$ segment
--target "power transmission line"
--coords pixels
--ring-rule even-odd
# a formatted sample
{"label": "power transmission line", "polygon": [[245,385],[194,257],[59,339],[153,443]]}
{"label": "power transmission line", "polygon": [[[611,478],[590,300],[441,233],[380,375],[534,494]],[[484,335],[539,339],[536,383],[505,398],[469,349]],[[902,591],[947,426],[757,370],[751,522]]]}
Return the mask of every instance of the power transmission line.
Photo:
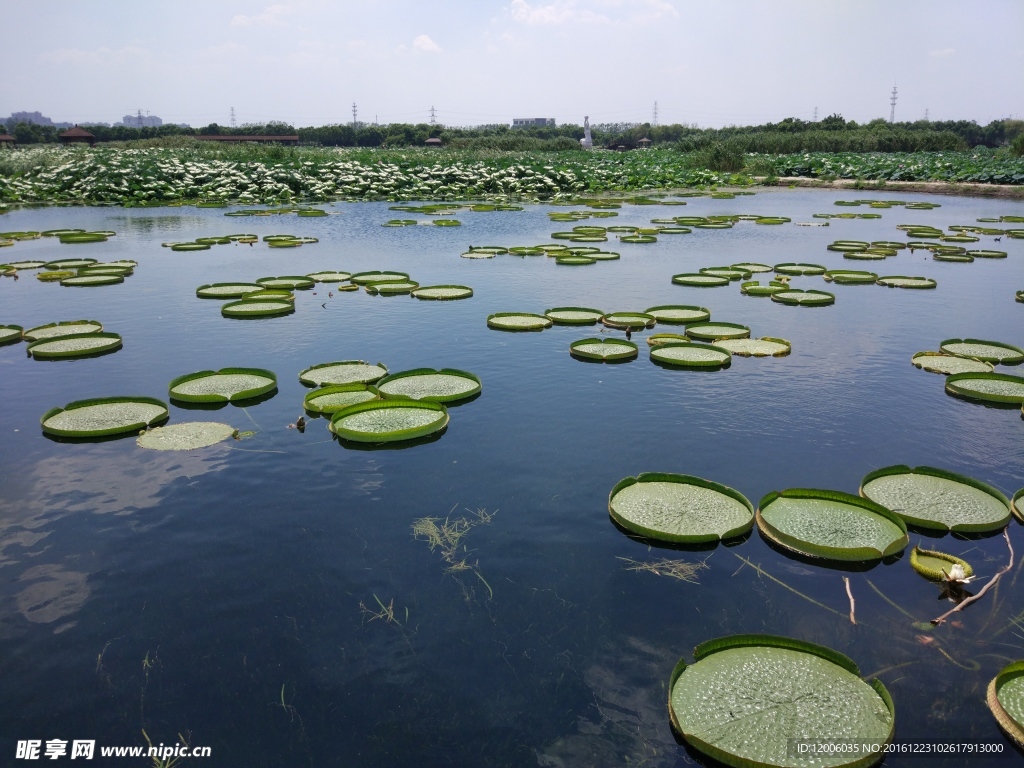
{"label": "power transmission line", "polygon": [[813,118],[813,122],[817,122],[818,120],[818,108],[816,105],[814,108]]}
{"label": "power transmission line", "polygon": [[890,124],[894,122],[895,111],[895,107],[897,102],[897,88],[895,84],[894,85],[891,94],[890,105],[891,103]]}
{"label": "power transmission line", "polygon": [[436,112],[435,108],[431,105],[430,112],[430,125],[436,125]]}
{"label": "power transmission line", "polygon": [[235,108],[232,106],[230,109],[230,123],[233,130],[236,126],[236,117]]}
{"label": "power transmission line", "polygon": [[653,108],[653,123],[652,121],[653,126],[658,126],[658,102],[655,100]]}
{"label": "power transmission line", "polygon": [[353,128],[358,128],[357,115],[357,106],[356,102],[353,102],[352,107],[352,117],[353,115],[352,124]]}
{"label": "power transmission line", "polygon": [[929,120],[929,109],[927,108],[925,110],[924,119],[927,123]]}

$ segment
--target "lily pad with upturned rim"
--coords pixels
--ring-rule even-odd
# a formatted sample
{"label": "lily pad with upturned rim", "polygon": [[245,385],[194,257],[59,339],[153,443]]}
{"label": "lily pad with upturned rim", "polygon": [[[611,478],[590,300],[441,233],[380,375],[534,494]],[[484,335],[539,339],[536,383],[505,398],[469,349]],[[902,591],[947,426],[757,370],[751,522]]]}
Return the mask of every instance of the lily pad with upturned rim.
{"label": "lily pad with upturned rim", "polygon": [[243,299],[238,301],[226,302],[221,308],[222,315],[230,318],[253,319],[278,316],[294,313],[295,309],[293,301],[274,299]]}
{"label": "lily pad with upturned rim", "polygon": [[856,270],[829,270],[824,273],[823,277],[826,282],[833,282],[837,284],[874,284],[878,279],[878,275],[872,272]]}
{"label": "lily pad with upturned rim", "polygon": [[433,434],[445,428],[449,420],[447,409],[442,404],[405,399],[392,399],[365,402],[345,407],[334,414],[329,425],[330,431],[341,438],[355,442],[378,443],[411,440]]}
{"label": "lily pad with upturned rim", "polygon": [[505,331],[540,331],[552,325],[552,320],[546,316],[529,313],[521,313],[508,312],[504,313],[495,313],[488,316],[486,322],[489,328]]}
{"label": "lily pad with upturned rim", "polygon": [[406,273],[390,271],[369,271],[352,274],[349,279],[353,284],[360,285],[364,285],[375,282],[399,280],[408,280],[410,276]]}
{"label": "lily pad with upturned rim", "polygon": [[914,366],[926,371],[946,375],[958,373],[983,373],[992,372],[994,367],[991,363],[966,356],[947,354],[942,352],[922,351],[912,356],[911,361]]}
{"label": "lily pad with upturned rim", "polygon": [[616,361],[623,361],[635,358],[638,354],[638,348],[636,344],[627,340],[611,338],[597,338],[591,337],[572,342],[570,346],[570,354],[574,357],[583,358],[587,360]]}
{"label": "lily pad with upturned rim", "polygon": [[0,325],[0,346],[16,343],[22,341],[24,328],[18,325]]}
{"label": "lily pad with upturned rim", "polygon": [[339,283],[349,280],[351,276],[350,272],[329,270],[317,272],[306,275],[318,283]]}
{"label": "lily pad with upturned rim", "polygon": [[731,352],[724,348],[715,345],[699,343],[668,343],[651,347],[650,358],[653,362],[668,366],[681,368],[714,369],[726,367],[731,363]]}
{"label": "lily pad with upturned rim", "polygon": [[625,311],[627,312],[614,312],[605,314],[601,318],[601,323],[607,327],[624,330],[640,330],[652,327],[656,324],[657,320],[653,315],[646,313]]}
{"label": "lily pad with upturned rim", "polygon": [[556,307],[545,310],[544,315],[556,324],[563,325],[593,325],[597,323],[605,313],[596,309],[581,307]]}
{"label": "lily pad with upturned rim", "polygon": [[375,282],[364,285],[364,289],[367,294],[374,295],[390,296],[395,295],[408,295],[420,285],[416,281],[408,281],[383,281]]}
{"label": "lily pad with upturned rim", "polygon": [[758,526],[768,539],[785,548],[806,556],[841,561],[873,561],[902,552],[909,542],[906,525],[896,513],[869,499],[837,491],[795,488],[767,494],[760,502],[757,517]]}
{"label": "lily pad with upturned rim", "polygon": [[348,406],[363,402],[380,399],[376,389],[361,383],[354,383],[341,385],[323,386],[308,393],[304,399],[304,409],[313,413],[330,415]]}
{"label": "lily pad with upturned rim", "polygon": [[788,355],[791,351],[791,343],[784,339],[769,337],[763,337],[759,339],[747,338],[723,339],[716,341],[715,345],[728,350],[734,355],[746,357],[750,356],[759,357],[779,357]]}
{"label": "lily pad with upturned rim", "polygon": [[681,273],[672,276],[672,282],[676,284],[691,287],[700,287],[705,288],[727,286],[730,282],[730,278],[704,273]]}
{"label": "lily pad with upturned rim", "polygon": [[436,285],[434,286],[422,286],[415,289],[411,292],[415,298],[425,300],[457,300],[473,297],[473,289],[467,286],[455,285]]}
{"label": "lily pad with upturned rim", "polygon": [[302,290],[313,288],[316,282],[311,278],[306,276],[300,276],[286,275],[284,276],[258,278],[255,282],[266,288],[275,289]]}
{"label": "lily pad with upturned rim", "polygon": [[724,339],[741,339],[750,337],[750,328],[739,324],[714,321],[716,322],[705,322],[691,323],[686,325],[684,332],[689,337],[697,340],[714,342]]}
{"label": "lily pad with upturned rim", "polygon": [[194,450],[216,444],[232,437],[236,430],[229,425],[216,422],[185,422],[156,428],[146,431],[137,438],[136,442],[139,447],[159,451],[173,451]]}
{"label": "lily pad with upturned rim", "polygon": [[968,562],[951,554],[930,550],[925,550],[917,546],[911,550],[909,561],[914,570],[929,580],[938,581],[945,581],[950,572],[953,565],[960,565],[963,569],[965,578],[971,577],[974,573],[973,569]]}
{"label": "lily pad with upturned rim", "polygon": [[668,324],[685,324],[710,320],[711,312],[707,308],[694,305],[661,305],[645,309],[644,313],[653,316],[659,323]]}
{"label": "lily pad with upturned rim", "polygon": [[749,531],[754,526],[754,510],[752,505],[743,495],[731,488],[694,476],[670,473],[643,473],[635,477],[627,477],[615,485],[609,495],[608,506],[611,517],[620,525],[630,531],[652,539],[689,544],[710,542],[739,536]]}
{"label": "lily pad with upturned rim", "polygon": [[148,426],[153,426],[167,420],[169,416],[167,404],[160,400],[148,397],[110,397],[74,401],[61,408],[54,408],[46,412],[40,419],[43,432],[56,436],[89,438],[100,437],[135,432]]}
{"label": "lily pad with upturned rim", "polygon": [[699,269],[699,274],[709,275],[726,278],[731,281],[738,280],[747,280],[752,276],[752,272],[730,266],[722,266],[718,267],[707,267]]}
{"label": "lily pad with upturned rim", "polygon": [[425,402],[450,403],[457,402],[475,396],[481,391],[481,381],[475,374],[455,369],[443,369],[419,368],[387,375],[376,382],[376,389],[384,399],[404,398]]}
{"label": "lily pad with upturned rim", "polygon": [[798,306],[824,306],[833,304],[835,300],[834,294],[822,291],[814,290],[804,290],[791,288],[771,295],[771,300],[780,303]]}
{"label": "lily pad with upturned rim", "polygon": [[988,362],[1006,365],[1016,365],[1024,361],[1024,350],[1011,344],[1000,342],[968,338],[966,339],[948,339],[941,342],[940,348],[943,352],[972,357]]}
{"label": "lily pad with upturned rim", "polygon": [[646,341],[651,348],[659,345],[674,343],[683,343],[681,344],[691,343],[691,339],[685,335],[670,333],[661,333],[657,334],[652,334],[646,337]]}
{"label": "lily pad with upturned rim", "polygon": [[196,290],[196,294],[198,298],[210,299],[231,299],[240,298],[246,294],[255,291],[261,290],[263,286],[257,283],[250,283],[234,282],[232,283],[217,283],[201,285]]}
{"label": "lily pad with upturned rim", "polygon": [[[831,768],[867,768],[880,760],[894,733],[895,715],[892,699],[880,680],[864,681],[854,661],[826,647],[784,637],[754,634],[719,638],[697,645],[692,666],[680,658],[669,679],[669,712],[672,726],[691,747],[733,768],[809,768],[822,765]],[[831,758],[792,756],[794,740],[832,743],[865,742],[877,745],[878,751],[867,754],[842,752],[829,753]]]}
{"label": "lily pad with upturned rim", "polygon": [[1002,729],[1019,747],[1024,748],[1024,660],[1013,662],[1002,669],[990,683],[987,689],[986,703]]}
{"label": "lily pad with upturned rim", "polygon": [[97,332],[99,333],[84,334],[33,341],[26,348],[26,353],[37,359],[60,359],[98,355],[120,349],[122,345],[121,336],[115,333]]}
{"label": "lily pad with upturned rim", "polygon": [[36,341],[42,339],[51,339],[66,336],[97,333],[103,331],[102,323],[92,320],[78,320],[74,321],[61,321],[31,328],[23,333],[24,338],[29,341]]}
{"label": "lily pad with upturned rim", "polygon": [[877,283],[888,287],[908,289],[935,289],[938,283],[933,279],[917,276],[883,276],[878,278]]}
{"label": "lily pad with upturned rim", "polygon": [[299,372],[299,379],[302,384],[312,387],[358,383],[363,384],[373,384],[388,374],[388,368],[381,363],[371,364],[362,360],[346,360],[317,364]]}
{"label": "lily pad with upturned rim", "polygon": [[776,273],[794,276],[804,276],[823,275],[828,269],[822,265],[806,263],[781,263],[774,266],[774,270]]}
{"label": "lily pad with upturned rim", "polygon": [[963,475],[927,466],[912,468],[905,465],[894,465],[871,472],[861,481],[860,494],[892,511],[907,523],[923,528],[961,533],[981,533],[995,531],[1005,527],[1011,517],[1010,501],[997,489],[985,483]]}
{"label": "lily pad with upturned rim", "polygon": [[778,281],[769,281],[767,285],[763,285],[757,280],[741,282],[741,292],[745,295],[757,297],[768,297],[772,295],[789,289],[789,283]]}
{"label": "lily pad with upturned rim", "polygon": [[202,371],[177,377],[169,383],[169,394],[172,400],[193,403],[217,403],[242,401],[252,399],[276,391],[277,387],[277,379],[275,374],[269,370],[256,368],[224,368],[217,371]]}
{"label": "lily pad with upturned rim", "polygon": [[72,277],[65,278],[59,281],[61,286],[70,287],[98,287],[122,283],[124,282],[124,275],[119,274],[115,275],[99,274],[79,274]]}
{"label": "lily pad with upturned rim", "polygon": [[952,374],[946,378],[945,388],[948,393],[972,400],[1003,403],[1024,403],[1024,377],[992,372],[994,373],[968,373]]}

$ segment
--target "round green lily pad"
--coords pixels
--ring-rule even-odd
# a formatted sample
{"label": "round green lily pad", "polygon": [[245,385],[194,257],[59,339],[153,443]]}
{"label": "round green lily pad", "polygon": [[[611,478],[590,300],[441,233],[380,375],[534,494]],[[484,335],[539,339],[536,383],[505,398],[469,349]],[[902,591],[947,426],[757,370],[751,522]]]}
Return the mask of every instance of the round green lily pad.
{"label": "round green lily pad", "polygon": [[757,514],[758,525],[765,537],[785,548],[807,556],[844,561],[870,561],[897,554],[909,544],[905,523],[897,514],[869,499],[836,491],[799,488],[770,493],[761,500]]}
{"label": "round green lily pad", "polygon": [[647,313],[633,312],[614,312],[603,315],[601,321],[605,326],[618,329],[630,329],[637,330],[652,327],[656,324],[656,318],[652,315]]}
{"label": "round green lily pad", "polygon": [[672,276],[672,282],[676,284],[692,287],[718,287],[727,285],[731,282],[729,278],[705,273],[681,273]]}
{"label": "round green lily pad", "polygon": [[89,274],[85,275],[79,273],[78,275],[60,280],[61,286],[80,287],[96,287],[122,283],[124,282],[124,275]]}
{"label": "round green lily pad", "polygon": [[427,436],[445,428],[449,420],[447,409],[439,403],[400,399],[363,402],[346,407],[336,412],[332,417],[329,427],[333,433],[344,439],[359,442],[379,443],[409,440]]}
{"label": "round green lily pad", "polygon": [[169,413],[166,403],[150,397],[111,397],[81,400],[70,403],[62,408],[53,408],[41,417],[42,430],[47,434],[69,437],[98,437],[135,432],[146,427],[158,424],[168,419]]}
{"label": "round green lily pad", "polygon": [[690,343],[691,339],[685,335],[669,333],[662,333],[658,334],[652,334],[646,337],[647,344],[652,347],[670,343]]}
{"label": "round green lily pad", "polygon": [[685,328],[685,334],[689,337],[697,340],[714,342],[723,339],[739,339],[748,338],[750,334],[750,328],[740,324],[721,322],[699,322],[688,324]]}
{"label": "round green lily pad", "polygon": [[420,285],[416,281],[384,281],[369,283],[363,286],[366,293],[373,295],[406,295],[410,293]]}
{"label": "round green lily pad", "polygon": [[369,271],[352,274],[349,279],[353,284],[360,285],[365,285],[376,282],[404,280],[408,280],[410,276],[406,273],[390,271]]}
{"label": "round green lily pad", "polygon": [[824,273],[823,278],[828,282],[834,282],[838,284],[874,284],[878,279],[878,275],[871,272],[855,270],[829,270]]}
{"label": "round green lily pad", "polygon": [[724,277],[731,281],[738,280],[745,280],[751,278],[751,273],[747,271],[730,266],[723,266],[719,267],[707,267],[699,270],[700,274],[710,275],[718,277]]}
{"label": "round green lily pad", "polygon": [[361,360],[347,360],[320,364],[312,366],[300,372],[299,377],[300,382],[308,386],[316,386],[350,384],[358,383],[365,384],[372,384],[387,375],[389,369],[381,363],[371,364]]}
{"label": "round green lily pad", "polygon": [[635,358],[638,354],[638,348],[636,344],[627,340],[608,338],[591,338],[575,341],[570,344],[570,355],[590,360],[615,361],[621,361]]}
{"label": "round green lily pad", "polygon": [[804,290],[791,288],[771,295],[770,300],[790,305],[805,306],[823,306],[833,304],[835,300],[835,296],[828,292],[813,290]]}
{"label": "round green lily pad", "polygon": [[0,325],[0,346],[20,342],[23,338],[23,327],[16,325]]}
{"label": "round green lily pad", "polygon": [[552,320],[542,315],[527,313],[495,313],[487,317],[487,327],[494,329],[508,331],[540,331],[552,325]]}
{"label": "round green lily pad", "polygon": [[591,325],[595,324],[600,320],[604,313],[596,309],[580,307],[555,307],[545,311],[544,315],[553,321],[553,323],[563,325]]}
{"label": "round green lily pad", "polygon": [[994,367],[991,363],[972,358],[959,355],[953,355],[940,352],[923,351],[915,354],[911,359],[912,364],[925,371],[947,375],[958,373],[973,373],[992,372]]}
{"label": "round green lily pad", "polygon": [[138,446],[147,449],[163,451],[175,451],[192,450],[213,445],[231,438],[236,430],[229,425],[216,422],[184,422],[150,429],[139,436],[136,441]]}
{"label": "round green lily pad", "polygon": [[208,250],[212,247],[209,243],[189,242],[184,243],[174,243],[169,246],[172,251],[180,252],[187,251],[195,251]]}
{"label": "round green lily pad", "polygon": [[32,328],[24,332],[24,338],[29,341],[34,341],[42,339],[51,339],[66,336],[97,333],[103,330],[102,324],[93,320],[79,320],[75,321],[62,321]]}
{"label": "round green lily pad", "polygon": [[26,352],[37,359],[57,359],[79,357],[95,355],[120,349],[122,345],[121,336],[115,333],[97,332],[99,333],[83,334],[33,341],[26,348]]}
{"label": "round green lily pad", "polygon": [[289,276],[270,277],[258,278],[255,282],[266,288],[275,289],[302,290],[311,288],[315,285],[315,281],[311,278],[306,276]]}
{"label": "round green lily pad", "polygon": [[877,283],[884,286],[911,289],[930,289],[934,288],[938,285],[934,279],[923,277],[893,276],[883,276],[878,278]]}
{"label": "round green lily pad", "polygon": [[712,313],[707,308],[693,305],[661,305],[645,309],[644,313],[653,316],[659,323],[670,324],[684,324],[694,322],[702,322],[710,319]]}
{"label": "round green lily pad", "polygon": [[740,493],[729,487],[693,476],[667,473],[643,473],[636,477],[628,477],[616,484],[610,493],[608,505],[611,517],[624,528],[649,538],[682,543],[702,543],[741,535],[752,529],[754,522],[754,509],[750,502]]}
{"label": "round green lily pad", "polygon": [[743,262],[731,265],[732,268],[751,273],[765,273],[773,271],[773,267],[765,264],[748,262]]}
{"label": "round green lily pad", "polygon": [[343,271],[326,270],[306,275],[310,278],[319,283],[339,283],[350,279],[351,274]]}
{"label": "round green lily pad", "polygon": [[948,339],[940,343],[940,349],[946,353],[972,357],[997,364],[1014,365],[1024,362],[1024,349],[1006,343],[976,339]]}
{"label": "round green lily pad", "polygon": [[45,264],[45,268],[52,270],[60,270],[77,269],[97,263],[97,259],[81,258],[76,259],[65,259],[52,261]]}
{"label": "round green lily pad", "polygon": [[455,369],[439,369],[421,368],[387,375],[376,383],[376,387],[382,397],[387,398],[403,397],[419,401],[446,403],[460,401],[478,394],[481,390],[481,381],[475,374]]}
{"label": "round green lily pad", "polygon": [[455,300],[469,298],[473,296],[473,291],[470,287],[458,285],[438,285],[417,288],[411,292],[415,298],[426,300]]}
{"label": "round green lily pad", "polygon": [[304,407],[308,412],[323,414],[332,414],[345,407],[358,403],[380,399],[377,391],[362,383],[324,386],[314,390],[307,394],[304,399]]}
{"label": "round green lily pad", "polygon": [[223,316],[233,318],[256,318],[277,316],[289,314],[295,311],[293,301],[277,299],[245,299],[226,303],[220,308]]}
{"label": "round green lily pad", "polygon": [[959,373],[951,375],[946,378],[945,388],[947,392],[971,400],[1007,403],[1024,403],[1024,377],[998,373]]}
{"label": "round green lily pad", "polygon": [[276,375],[268,370],[256,368],[225,368],[218,371],[202,371],[177,377],[170,382],[169,393],[172,400],[197,403],[210,403],[233,402],[251,399],[275,391],[277,387]]}
{"label": "round green lily pad", "polygon": [[[885,746],[893,739],[895,715],[891,697],[880,680],[864,681],[854,661],[826,647],[784,637],[755,634],[723,637],[700,644],[695,650],[692,666],[680,658],[669,680],[669,712],[673,727],[691,747],[733,768],[865,768],[880,761]],[[794,743],[805,742],[877,744],[878,753],[832,752],[827,758],[794,754]]]}
{"label": "round green lily pad", "polygon": [[743,338],[733,338],[716,340],[714,345],[730,351],[733,355],[763,357],[767,356],[780,357],[790,354],[791,344],[787,340],[770,337],[764,337],[759,339]]}
{"label": "round green lily pad", "polygon": [[716,345],[693,343],[666,343],[651,347],[650,360],[668,366],[686,368],[720,368],[731,364],[731,353],[727,350]]}
{"label": "round green lily pad", "polygon": [[781,263],[774,266],[774,270],[776,273],[794,276],[823,275],[827,270],[826,267],[820,265],[803,263]]}
{"label": "round green lily pad", "polygon": [[260,289],[244,294],[243,298],[247,301],[266,300],[272,300],[287,301],[294,304],[295,298],[294,294],[287,290],[282,290]]}
{"label": "round green lily pad", "polygon": [[949,574],[953,565],[960,565],[964,572],[964,577],[969,579],[973,574],[973,568],[964,560],[953,555],[937,551],[925,550],[915,546],[911,551],[909,561],[914,570],[929,580],[938,581],[944,581]]}
{"label": "round green lily pad", "polygon": [[960,474],[925,466],[913,468],[903,465],[896,465],[871,472],[863,479],[860,490],[861,495],[891,510],[906,522],[923,528],[966,533],[980,533],[998,530],[1004,527],[1010,519],[1010,502],[1001,492],[989,485]]}
{"label": "round green lily pad", "polygon": [[746,295],[758,297],[763,297],[770,296],[788,289],[789,283],[771,280],[767,285],[763,285],[758,281],[754,280],[741,283],[741,292]]}
{"label": "round green lily pad", "polygon": [[993,258],[998,259],[1007,257],[1007,252],[995,250],[985,250],[973,250],[967,251],[967,254],[975,258]]}
{"label": "round green lily pad", "polygon": [[990,683],[987,689],[987,705],[1002,729],[1019,747],[1024,748],[1024,661],[1015,661],[1002,669]]}
{"label": "round green lily pad", "polygon": [[41,268],[45,266],[46,262],[35,260],[27,260],[23,261],[10,262],[7,266],[11,267],[18,270],[32,270]]}
{"label": "round green lily pad", "polygon": [[461,258],[472,259],[492,259],[498,254],[491,250],[472,250],[461,254],[460,253]]}
{"label": "round green lily pad", "polygon": [[582,266],[595,264],[596,260],[583,255],[570,255],[564,256],[558,255],[555,260],[555,264],[566,266]]}

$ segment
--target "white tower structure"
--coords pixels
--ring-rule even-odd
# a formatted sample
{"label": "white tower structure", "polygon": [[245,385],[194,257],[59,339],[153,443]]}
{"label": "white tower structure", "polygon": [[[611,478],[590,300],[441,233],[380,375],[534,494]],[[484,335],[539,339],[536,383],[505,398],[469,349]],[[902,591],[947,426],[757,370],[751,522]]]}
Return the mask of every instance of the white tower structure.
{"label": "white tower structure", "polygon": [[589,123],[589,117],[585,115],[584,124],[584,138],[580,139],[581,148],[585,149],[589,149],[593,148],[593,144],[591,134]]}

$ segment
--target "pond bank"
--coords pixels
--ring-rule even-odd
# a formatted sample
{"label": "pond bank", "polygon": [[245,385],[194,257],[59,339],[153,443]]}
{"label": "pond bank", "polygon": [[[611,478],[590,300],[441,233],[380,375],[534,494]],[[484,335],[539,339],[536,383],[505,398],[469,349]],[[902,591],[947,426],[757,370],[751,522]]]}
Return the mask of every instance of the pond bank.
{"label": "pond bank", "polygon": [[[807,187],[829,189],[848,189],[874,191],[883,190],[979,197],[994,197],[1008,199],[1024,200],[1024,186],[934,181],[868,181],[852,179],[837,179],[833,181],[818,178],[800,177],[781,177],[775,186],[786,187]],[[765,179],[761,178],[757,182],[763,184]]]}

